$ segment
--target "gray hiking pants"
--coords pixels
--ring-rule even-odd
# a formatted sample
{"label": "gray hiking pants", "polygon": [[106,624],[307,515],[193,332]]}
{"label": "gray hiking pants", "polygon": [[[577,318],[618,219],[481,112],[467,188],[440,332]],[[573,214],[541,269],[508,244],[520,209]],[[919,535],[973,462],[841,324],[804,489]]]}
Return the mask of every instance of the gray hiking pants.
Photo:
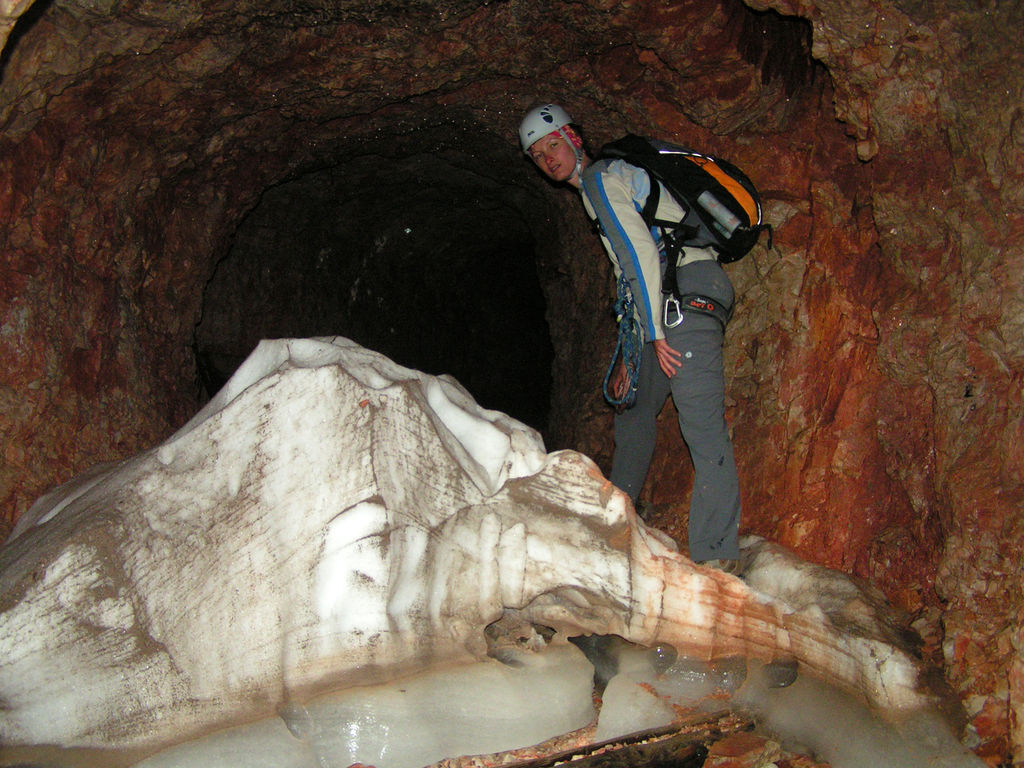
{"label": "gray hiking pants", "polygon": [[[698,562],[721,558],[738,558],[738,531],[740,515],[739,483],[724,411],[724,380],[722,356],[723,328],[716,318],[686,311],[679,326],[665,330],[668,343],[682,354],[682,365],[670,381],[659,368],[652,343],[645,344],[642,353],[636,405],[616,415],[614,424],[615,444],[610,480],[636,503],[654,453],[656,438],[656,418],[670,393],[677,410],[680,429],[689,450],[694,469],[694,485],[690,503],[688,534],[691,559]],[[681,292],[703,292],[720,301],[726,300],[720,280],[726,281],[730,306],[733,298],[731,285],[718,263],[703,262],[679,268],[677,275]]]}

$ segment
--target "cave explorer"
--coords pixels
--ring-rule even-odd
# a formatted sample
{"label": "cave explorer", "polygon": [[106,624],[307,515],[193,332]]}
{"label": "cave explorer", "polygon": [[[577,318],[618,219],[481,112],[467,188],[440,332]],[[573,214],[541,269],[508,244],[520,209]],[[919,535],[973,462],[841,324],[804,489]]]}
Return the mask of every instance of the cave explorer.
{"label": "cave explorer", "polygon": [[[694,482],[690,505],[688,532],[690,559],[735,572],[739,555],[738,532],[741,505],[738,478],[725,416],[722,347],[725,326],[711,315],[684,311],[675,325],[667,328],[662,311],[662,269],[657,230],[648,229],[640,214],[651,186],[647,172],[620,159],[590,159],[579,130],[561,106],[549,104],[529,110],[519,126],[522,149],[550,180],[577,188],[589,217],[600,224],[602,242],[612,263],[621,294],[632,297],[632,316],[642,333],[639,369],[633,382],[621,355],[617,357],[610,379],[610,391],[617,400],[625,400],[630,387],[635,387],[635,404],[617,410],[614,421],[614,450],[610,480],[636,503],[656,447],[656,418],[670,393],[676,406],[680,429],[694,465]],[[732,308],[734,291],[712,248],[684,247],[676,264],[679,291],[703,294]],[[657,217],[679,220],[685,211],[662,187]]]}

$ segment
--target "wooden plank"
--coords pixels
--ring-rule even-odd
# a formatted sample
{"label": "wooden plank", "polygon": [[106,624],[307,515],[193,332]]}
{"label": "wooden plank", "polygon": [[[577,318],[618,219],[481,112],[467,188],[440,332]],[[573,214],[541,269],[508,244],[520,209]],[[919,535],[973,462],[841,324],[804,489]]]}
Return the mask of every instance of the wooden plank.
{"label": "wooden plank", "polygon": [[481,768],[485,766],[501,766],[505,768],[553,768],[560,765],[572,768],[627,768],[657,763],[669,765],[673,768],[701,768],[710,745],[732,733],[752,730],[754,726],[751,718],[726,710],[708,714],[696,715],[664,727],[639,732],[592,744],[565,749],[539,758],[506,762],[517,750],[493,755],[447,759],[438,764],[438,768]]}

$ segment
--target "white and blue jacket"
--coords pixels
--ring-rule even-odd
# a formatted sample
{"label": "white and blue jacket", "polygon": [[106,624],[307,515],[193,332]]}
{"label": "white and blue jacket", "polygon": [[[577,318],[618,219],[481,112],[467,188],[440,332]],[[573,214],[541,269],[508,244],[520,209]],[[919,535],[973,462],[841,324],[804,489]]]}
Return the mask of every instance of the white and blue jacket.
{"label": "white and blue jacket", "polygon": [[[651,341],[665,337],[662,319],[662,279],[664,266],[657,242],[661,231],[657,228],[649,229],[640,214],[650,192],[651,182],[647,172],[620,159],[602,159],[590,164],[582,173],[580,191],[587,214],[599,222],[602,242],[612,262],[617,280],[624,275],[632,292],[637,322],[643,330],[645,339]],[[681,219],[686,211],[661,187],[657,217],[673,221]]]}

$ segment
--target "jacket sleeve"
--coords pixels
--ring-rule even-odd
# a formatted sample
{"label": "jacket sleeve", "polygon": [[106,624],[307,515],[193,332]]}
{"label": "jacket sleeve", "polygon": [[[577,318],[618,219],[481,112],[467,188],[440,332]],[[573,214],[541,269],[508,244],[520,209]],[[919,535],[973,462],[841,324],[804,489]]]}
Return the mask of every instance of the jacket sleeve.
{"label": "jacket sleeve", "polygon": [[655,239],[640,215],[640,211],[650,189],[650,180],[645,172],[621,161],[599,161],[586,168],[582,177],[582,190],[585,206],[600,224],[603,244],[616,267],[616,273],[624,275],[632,291],[637,317],[648,341],[664,338],[661,316],[662,263]]}

